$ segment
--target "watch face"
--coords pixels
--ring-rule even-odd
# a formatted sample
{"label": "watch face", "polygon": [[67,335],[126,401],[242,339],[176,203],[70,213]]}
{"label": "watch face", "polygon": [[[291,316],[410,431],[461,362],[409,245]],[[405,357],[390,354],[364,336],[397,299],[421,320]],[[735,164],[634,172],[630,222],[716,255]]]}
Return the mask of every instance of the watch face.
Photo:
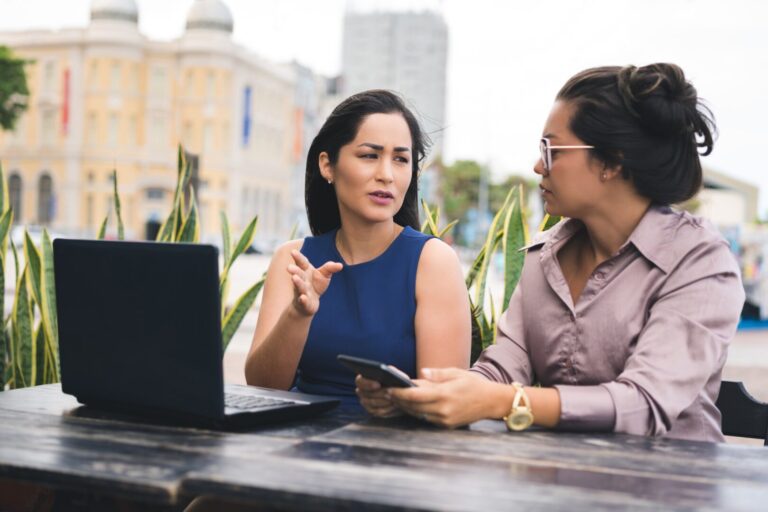
{"label": "watch face", "polygon": [[508,427],[512,430],[517,431],[523,430],[531,426],[533,422],[533,415],[529,410],[522,408],[516,411],[515,411],[508,417],[506,422]]}

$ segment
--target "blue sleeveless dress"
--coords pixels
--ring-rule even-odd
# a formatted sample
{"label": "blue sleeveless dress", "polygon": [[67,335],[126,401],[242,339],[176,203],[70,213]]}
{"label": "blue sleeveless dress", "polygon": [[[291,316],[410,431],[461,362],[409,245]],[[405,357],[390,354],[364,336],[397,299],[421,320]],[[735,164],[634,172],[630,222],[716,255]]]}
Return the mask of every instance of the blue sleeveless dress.
{"label": "blue sleeveless dress", "polygon": [[[354,374],[337,362],[336,355],[342,354],[371,359],[396,366],[411,377],[416,377],[416,346],[414,320],[416,308],[415,291],[416,274],[420,255],[426,241],[432,238],[406,226],[384,253],[369,262],[346,266],[332,277],[329,287],[320,299],[320,306],[312,321],[305,346],[298,367],[295,383],[296,389],[307,393],[355,398]],[[329,261],[344,262],[335,245],[336,229],[319,236],[305,238],[301,251],[316,268]]]}

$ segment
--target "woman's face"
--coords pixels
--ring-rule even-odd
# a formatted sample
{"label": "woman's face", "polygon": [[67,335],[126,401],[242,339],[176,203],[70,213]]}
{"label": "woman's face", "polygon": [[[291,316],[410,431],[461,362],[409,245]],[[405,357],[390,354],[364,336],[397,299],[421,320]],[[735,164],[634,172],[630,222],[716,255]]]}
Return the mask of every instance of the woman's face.
{"label": "woman's face", "polygon": [[[551,169],[546,170],[541,158],[534,167],[534,171],[541,176],[540,188],[544,202],[545,209],[549,214],[577,218],[583,218],[599,201],[605,189],[600,179],[601,173],[607,171],[598,159],[590,157],[589,149],[551,149],[552,157]],[[562,101],[556,101],[544,127],[543,136],[549,139],[552,146],[580,146],[586,143],[573,134],[569,128],[569,124],[574,108],[572,104]]]}
{"label": "woman's face", "polygon": [[319,159],[320,170],[324,179],[333,181],[342,220],[354,217],[364,221],[373,223],[391,220],[401,207],[412,178],[412,142],[410,130],[403,116],[398,113],[386,114],[378,113],[369,115],[363,120],[353,141],[341,147],[336,165],[331,165],[326,152],[321,153]]}

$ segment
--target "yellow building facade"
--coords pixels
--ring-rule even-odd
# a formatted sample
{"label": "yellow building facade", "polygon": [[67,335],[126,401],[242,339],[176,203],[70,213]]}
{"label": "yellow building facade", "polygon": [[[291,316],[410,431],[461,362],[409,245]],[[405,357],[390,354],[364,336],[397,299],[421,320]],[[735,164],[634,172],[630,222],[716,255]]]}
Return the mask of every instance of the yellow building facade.
{"label": "yellow building facade", "polygon": [[[270,243],[286,238],[295,219],[288,214],[303,176],[296,172],[299,156],[294,149],[296,130],[295,80],[292,67],[269,63],[231,41],[233,22],[229,9],[219,0],[196,0],[188,13],[185,34],[174,41],[150,41],[138,31],[138,10],[134,0],[93,0],[88,27],[58,31],[31,31],[0,34],[0,44],[8,45],[20,57],[28,59],[29,106],[13,132],[0,133],[0,158],[9,186],[17,224],[42,224],[59,233],[91,237],[112,208],[112,171],[116,168],[127,238],[144,238],[150,225],[162,221],[169,212],[176,178],[177,144],[199,158],[199,183],[198,192],[203,240],[217,241],[220,228],[219,211],[226,212],[234,229],[240,229],[255,215],[259,215],[259,238]],[[113,213],[110,232],[116,230]]]}

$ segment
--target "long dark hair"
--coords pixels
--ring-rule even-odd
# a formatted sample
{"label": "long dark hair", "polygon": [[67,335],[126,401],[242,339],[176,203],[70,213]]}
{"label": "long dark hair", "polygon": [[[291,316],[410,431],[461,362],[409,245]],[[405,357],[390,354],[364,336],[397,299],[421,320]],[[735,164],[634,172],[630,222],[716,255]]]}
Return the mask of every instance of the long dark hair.
{"label": "long dark hair", "polygon": [[401,226],[410,226],[415,229],[419,230],[418,205],[418,174],[420,163],[424,159],[428,141],[413,113],[406,107],[402,99],[394,93],[386,90],[370,90],[350,96],[336,107],[325,122],[310,146],[307,157],[305,179],[305,201],[310,229],[313,235],[319,235],[338,228],[341,224],[337,199],[334,187],[326,182],[320,174],[319,161],[319,153],[326,152],[332,165],[337,164],[340,148],[354,139],[363,120],[369,115],[379,113],[400,113],[409,127],[412,141],[412,177],[401,208],[394,216],[394,221]]}
{"label": "long dark hair", "polygon": [[587,144],[595,146],[592,154],[610,167],[620,165],[623,177],[631,181],[638,193],[657,204],[672,204],[682,202],[694,196],[702,186],[702,172],[698,149],[704,148],[702,155],[708,155],[713,149],[713,135],[716,131],[712,113],[698,98],[696,89],[685,77],[681,68],[674,64],[658,63],[640,67],[600,67],[585,70],[572,77],[558,93],[557,98],[574,104],[575,111],[570,121],[570,130]]}

